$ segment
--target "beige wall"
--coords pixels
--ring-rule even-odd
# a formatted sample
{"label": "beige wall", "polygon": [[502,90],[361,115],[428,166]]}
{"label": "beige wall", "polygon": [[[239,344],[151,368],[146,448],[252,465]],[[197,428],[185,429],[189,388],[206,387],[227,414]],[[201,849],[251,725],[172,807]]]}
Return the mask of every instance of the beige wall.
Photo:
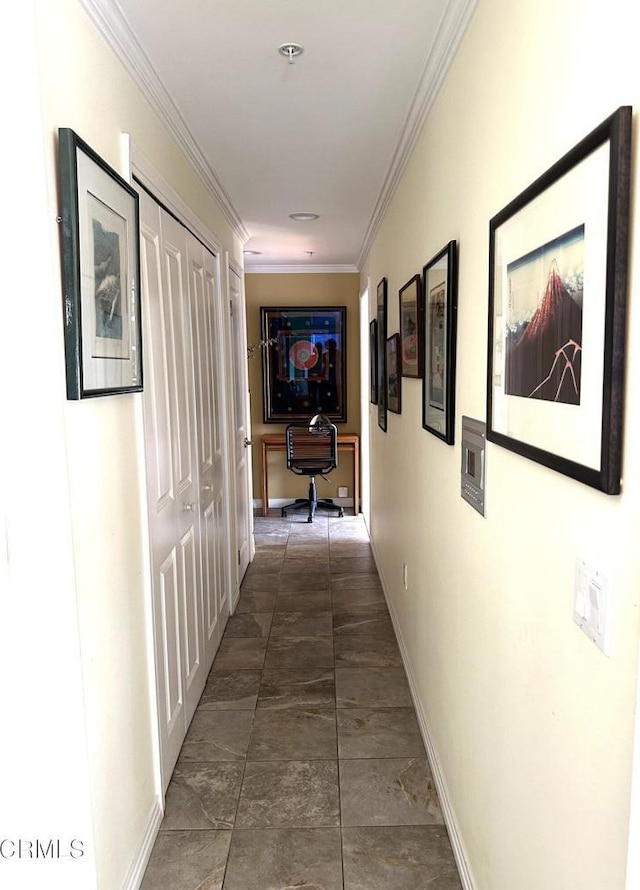
{"label": "beige wall", "polygon": [[[348,351],[347,364],[347,422],[339,425],[339,432],[360,434],[359,337],[359,276],[354,273],[265,274],[253,273],[245,277],[247,312],[248,344],[257,344],[260,339],[260,306],[346,306]],[[253,452],[254,498],[261,498],[261,466],[260,437],[265,434],[284,433],[285,424],[263,423],[263,382],[261,353],[259,349],[248,363],[251,409]],[[269,456],[269,499],[307,497],[308,479],[297,477],[286,469],[284,452],[275,452]],[[339,467],[329,475],[327,482],[318,481],[318,497],[337,497],[337,486],[348,486],[349,497],[353,497],[353,473],[351,457],[341,455]]]}
{"label": "beige wall", "polygon": [[[142,842],[155,797],[153,729],[154,692],[150,687],[148,669],[149,606],[145,584],[147,557],[144,540],[145,506],[140,494],[145,475],[141,467],[141,395],[126,395],[64,403],[64,410],[77,597],[99,888],[119,888]],[[71,127],[117,171],[124,173],[121,157],[121,133],[129,133],[137,146],[237,260],[242,260],[241,248],[222,213],[125,70],[89,20],[79,0],[36,0],[40,73],[50,207],[51,240],[57,244],[58,232],[54,221],[58,211],[56,139],[58,126]],[[51,302],[60,303],[60,270],[56,268],[50,290]],[[58,376],[63,391],[64,363],[42,372]],[[63,341],[62,313],[50,335]]]}
{"label": "beige wall", "polygon": [[[451,448],[421,429],[420,382],[404,379],[402,416],[390,415],[387,435],[378,429],[374,407],[369,416],[372,440],[372,536],[392,606],[397,617],[419,700],[477,890],[623,890],[627,844],[630,766],[638,640],[640,496],[640,378],[637,246],[632,232],[624,453],[623,495],[611,498],[489,443],[487,467],[487,518],[483,519],[460,499],[460,415],[485,418],[489,219],[619,105],[639,102],[636,42],[628,0],[612,0],[605,8],[575,0],[538,0],[534,3],[482,0],[361,273],[375,283],[385,274],[389,280],[389,333],[398,329],[396,290],[450,239],[458,239],[460,258],[456,446]],[[575,559],[580,553],[610,568],[613,581],[613,653],[608,659],[579,631],[572,619]],[[402,590],[402,563],[408,564],[409,590]],[[637,180],[632,197],[632,220],[638,205]]]}

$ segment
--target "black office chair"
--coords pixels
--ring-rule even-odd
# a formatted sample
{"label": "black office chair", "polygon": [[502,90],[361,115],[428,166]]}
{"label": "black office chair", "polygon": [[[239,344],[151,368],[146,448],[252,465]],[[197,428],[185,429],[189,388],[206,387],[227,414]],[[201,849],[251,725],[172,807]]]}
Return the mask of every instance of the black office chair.
{"label": "black office chair", "polygon": [[299,475],[308,475],[310,478],[308,499],[298,499],[282,508],[281,515],[286,518],[288,510],[308,510],[307,522],[311,523],[315,512],[318,507],[330,510],[338,511],[338,517],[344,517],[344,509],[329,498],[318,500],[315,479],[318,474],[324,478],[337,466],[338,459],[337,446],[337,428],[327,418],[317,414],[308,425],[290,424],[286,430],[286,444],[287,468]]}

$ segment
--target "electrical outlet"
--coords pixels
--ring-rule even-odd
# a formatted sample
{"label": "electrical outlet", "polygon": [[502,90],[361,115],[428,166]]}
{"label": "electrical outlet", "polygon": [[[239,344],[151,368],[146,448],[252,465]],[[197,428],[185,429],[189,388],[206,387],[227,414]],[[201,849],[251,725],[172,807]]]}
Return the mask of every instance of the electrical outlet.
{"label": "electrical outlet", "polygon": [[338,497],[343,498],[349,497],[348,496],[348,488],[345,486],[339,486],[338,489]]}

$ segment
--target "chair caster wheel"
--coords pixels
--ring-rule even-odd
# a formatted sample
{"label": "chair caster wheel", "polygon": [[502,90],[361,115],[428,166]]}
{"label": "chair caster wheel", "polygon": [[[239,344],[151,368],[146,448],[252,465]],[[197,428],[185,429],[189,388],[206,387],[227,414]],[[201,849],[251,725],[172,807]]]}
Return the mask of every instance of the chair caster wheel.
{"label": "chair caster wheel", "polygon": [[281,512],[281,517],[285,518],[287,517],[287,513],[286,510],[282,509]]}
{"label": "chair caster wheel", "polygon": [[307,520],[308,523],[312,523],[313,522],[313,518],[312,517],[308,517]]}
{"label": "chair caster wheel", "polygon": [[338,518],[343,518],[344,516],[344,510],[342,509],[340,509],[338,514]]}

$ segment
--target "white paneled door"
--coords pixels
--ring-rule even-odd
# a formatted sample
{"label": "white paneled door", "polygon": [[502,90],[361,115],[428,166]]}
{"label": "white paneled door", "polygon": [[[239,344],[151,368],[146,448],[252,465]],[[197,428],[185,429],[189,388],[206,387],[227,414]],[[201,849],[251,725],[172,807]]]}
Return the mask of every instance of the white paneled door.
{"label": "white paneled door", "polygon": [[229,296],[231,307],[231,334],[233,349],[233,395],[236,510],[236,535],[238,570],[238,582],[241,581],[253,556],[252,471],[251,430],[250,421],[247,358],[246,319],[246,307],[241,275],[232,267],[228,266]]}
{"label": "white paneled door", "polygon": [[163,787],[167,786],[190,721],[199,700],[228,615],[228,577],[226,553],[231,546],[229,524],[225,519],[225,457],[220,431],[223,425],[216,350],[216,312],[220,302],[218,259],[143,190],[140,196],[145,384],[143,400],[144,409],[156,672]]}

